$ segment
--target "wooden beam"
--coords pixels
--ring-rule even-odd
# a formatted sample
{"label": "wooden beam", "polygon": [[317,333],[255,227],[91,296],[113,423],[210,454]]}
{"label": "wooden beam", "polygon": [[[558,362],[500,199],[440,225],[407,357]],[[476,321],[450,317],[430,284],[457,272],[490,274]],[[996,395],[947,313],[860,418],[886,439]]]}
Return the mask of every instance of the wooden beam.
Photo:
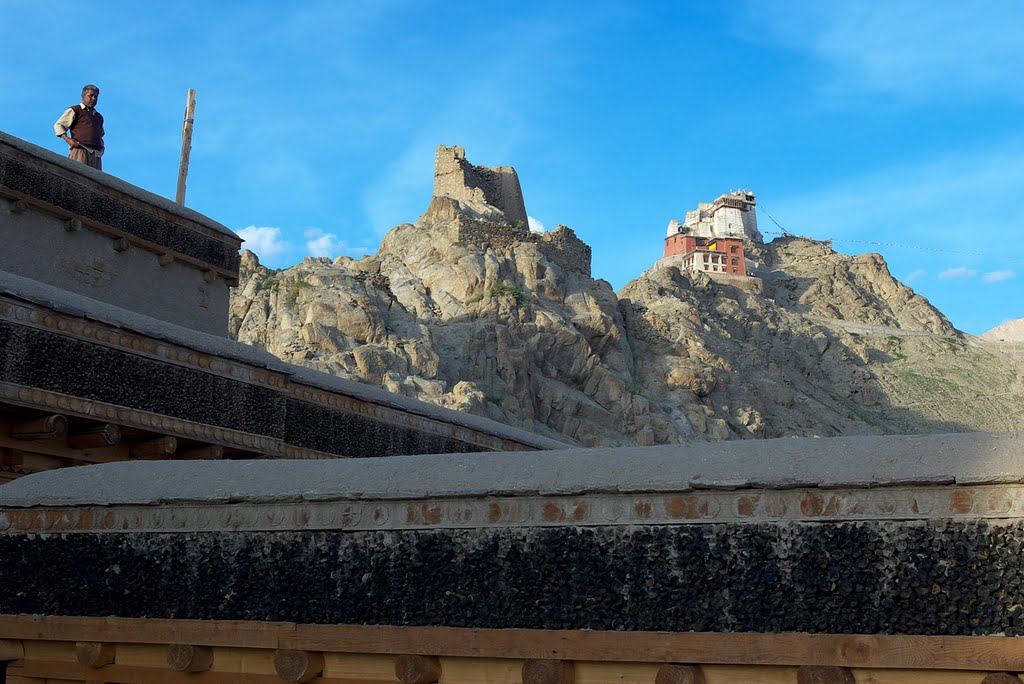
{"label": "wooden beam", "polygon": [[[26,661],[21,665],[9,667],[8,682],[14,677],[21,677],[30,682],[42,684],[49,682],[103,682],[107,684],[138,684],[142,682],[149,684],[237,684],[241,682],[248,684],[282,684],[282,680],[275,674],[265,674],[231,671],[207,671],[196,673],[176,672],[165,667],[161,668],[114,664],[105,666],[102,670],[91,669],[72,662],[48,661]],[[379,682],[354,682],[348,679],[336,679],[320,678],[316,684],[383,684]]]}
{"label": "wooden beam", "polygon": [[157,438],[132,444],[129,450],[129,454],[132,458],[141,459],[164,459],[174,454],[177,448],[177,442],[176,438],[169,436],[163,436]]}
{"label": "wooden beam", "polygon": [[115,446],[119,444],[122,438],[120,426],[110,423],[93,424],[73,429],[68,439],[68,445],[73,449],[83,449]]}
{"label": "wooden beam", "polygon": [[206,460],[218,460],[223,458],[224,454],[224,447],[220,445],[208,445],[206,446],[198,447],[181,451],[177,455],[177,459]]}
{"label": "wooden beam", "polygon": [[74,464],[73,462],[61,457],[56,457],[29,452],[14,450],[15,457],[20,460],[20,466],[28,471],[35,472],[41,472],[66,467]]}
{"label": "wooden beam", "polygon": [[0,615],[0,638],[63,641],[93,641],[158,644],[185,643],[214,646],[301,650],[320,652],[378,654],[430,653],[439,656],[575,660],[579,661],[757,665],[828,665],[840,667],[1024,672],[1024,638],[995,636],[939,636],[729,633],[612,632],[594,631],[331,625],[317,625],[276,622],[139,618]]}
{"label": "wooden beam", "polygon": [[196,90],[189,88],[187,94],[187,99],[182,131],[182,142],[176,193],[176,203],[185,206],[186,182],[188,172],[196,102],[195,98]]}
{"label": "wooden beam", "polygon": [[67,435],[68,427],[68,420],[64,415],[55,414],[18,421],[11,424],[8,433],[11,438],[18,441],[37,441],[62,440]]}
{"label": "wooden beam", "polygon": [[18,660],[24,657],[24,647],[21,640],[0,639],[0,662]]}
{"label": "wooden beam", "polygon": [[5,466],[19,466],[23,464],[23,451],[18,450],[6,447],[0,447],[0,465]]}
{"label": "wooden beam", "polygon": [[89,463],[104,463],[128,460],[129,456],[129,450],[127,445],[85,449],[74,449],[61,442],[37,442],[29,443],[17,441],[0,434],[0,448],[5,448],[11,449],[13,453],[35,453]]}

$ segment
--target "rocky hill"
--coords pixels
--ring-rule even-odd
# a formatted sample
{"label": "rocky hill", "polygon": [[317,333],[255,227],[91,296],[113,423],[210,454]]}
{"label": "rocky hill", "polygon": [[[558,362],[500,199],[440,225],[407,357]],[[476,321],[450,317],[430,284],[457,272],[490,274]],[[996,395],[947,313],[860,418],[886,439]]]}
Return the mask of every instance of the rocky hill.
{"label": "rocky hill", "polygon": [[880,254],[841,255],[823,243],[792,237],[747,246],[755,278],[682,271],[673,266],[654,267],[616,293],[607,282],[590,277],[590,249],[565,226],[537,235],[506,216],[524,214],[518,180],[509,166],[492,169],[470,165],[460,147],[439,149],[435,196],[422,218],[389,231],[377,254],[359,259],[308,259],[286,270],[270,271],[250,252],[243,253],[241,281],[232,298],[230,330],[243,342],[260,345],[287,361],[380,386],[392,391],[589,446],[790,436],[1016,430],[1024,416],[1024,362],[1010,349],[961,334],[928,301],[892,278]]}
{"label": "rocky hill", "polygon": [[1006,322],[982,334],[979,338],[988,341],[996,342],[1019,343],[1024,343],[1024,319],[1014,319]]}

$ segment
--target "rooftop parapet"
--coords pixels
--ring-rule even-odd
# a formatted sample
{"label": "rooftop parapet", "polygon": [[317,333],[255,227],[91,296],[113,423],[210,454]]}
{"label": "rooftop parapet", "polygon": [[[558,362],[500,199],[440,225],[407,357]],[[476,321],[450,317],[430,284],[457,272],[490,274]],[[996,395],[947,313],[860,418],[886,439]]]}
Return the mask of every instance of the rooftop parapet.
{"label": "rooftop parapet", "polygon": [[241,239],[226,227],[198,213],[121,180],[4,133],[0,132],[0,237],[6,246],[0,253],[0,270],[47,284],[132,311],[211,334],[227,336],[229,287],[237,282]]}
{"label": "rooftop parapet", "polygon": [[[141,315],[25,278],[0,271],[0,480],[71,464],[150,458],[331,458],[565,447],[560,443],[480,417],[457,412],[358,383],[285,363],[261,349]],[[62,430],[45,429],[51,422],[64,426]],[[97,443],[101,427],[109,438]]]}
{"label": "rooftop parapet", "polygon": [[1017,434],[949,435],[772,440],[657,447],[490,454],[456,454],[347,461],[295,461],[114,464],[43,473],[0,487],[0,558],[18,558],[5,566],[0,613],[299,622],[315,624],[461,627],[656,632],[954,635],[1024,636],[1022,549],[1024,542],[1024,444]]}

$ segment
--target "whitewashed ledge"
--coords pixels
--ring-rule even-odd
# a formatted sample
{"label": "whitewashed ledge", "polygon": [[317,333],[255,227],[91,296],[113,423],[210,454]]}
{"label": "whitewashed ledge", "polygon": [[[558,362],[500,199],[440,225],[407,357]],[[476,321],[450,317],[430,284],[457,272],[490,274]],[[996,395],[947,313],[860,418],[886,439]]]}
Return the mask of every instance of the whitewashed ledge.
{"label": "whitewashed ledge", "polygon": [[573,449],[534,452],[445,454],[330,460],[188,461],[125,462],[55,470],[27,476],[0,487],[0,508],[153,505],[183,502],[202,504],[391,500],[449,497],[614,494],[760,489],[781,490],[800,488],[873,488],[952,485],[970,486],[1013,485],[1024,482],[1024,438],[1021,433],[967,433],[934,435],[780,439],[629,448]]}

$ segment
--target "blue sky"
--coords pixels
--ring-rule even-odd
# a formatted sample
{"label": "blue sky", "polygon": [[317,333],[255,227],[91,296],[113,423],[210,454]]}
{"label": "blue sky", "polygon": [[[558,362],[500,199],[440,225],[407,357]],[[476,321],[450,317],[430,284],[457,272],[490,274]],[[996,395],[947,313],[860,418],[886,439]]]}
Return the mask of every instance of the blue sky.
{"label": "blue sky", "polygon": [[750,187],[760,200],[759,225],[769,239],[776,228],[765,211],[792,233],[831,239],[842,253],[881,252],[896,276],[932,301],[964,331],[977,335],[1006,320],[1024,317],[1024,203],[1017,196],[1024,188],[1024,1],[959,2],[600,2],[479,3],[404,1],[93,3],[84,15],[79,3],[0,0],[6,35],[0,45],[0,74],[7,94],[0,130],[63,153],[66,147],[52,135],[52,123],[88,81],[98,83],[108,131],[105,170],[162,195],[174,197],[185,91],[196,87],[198,99],[187,204],[245,235],[267,265],[285,267],[310,254],[333,256],[374,252],[387,229],[420,216],[430,201],[434,150],[438,144],[463,145],[473,164],[516,166],[530,216],[548,229],[566,223],[594,248],[593,273],[619,288],[659,258],[668,220],[731,189]]}

